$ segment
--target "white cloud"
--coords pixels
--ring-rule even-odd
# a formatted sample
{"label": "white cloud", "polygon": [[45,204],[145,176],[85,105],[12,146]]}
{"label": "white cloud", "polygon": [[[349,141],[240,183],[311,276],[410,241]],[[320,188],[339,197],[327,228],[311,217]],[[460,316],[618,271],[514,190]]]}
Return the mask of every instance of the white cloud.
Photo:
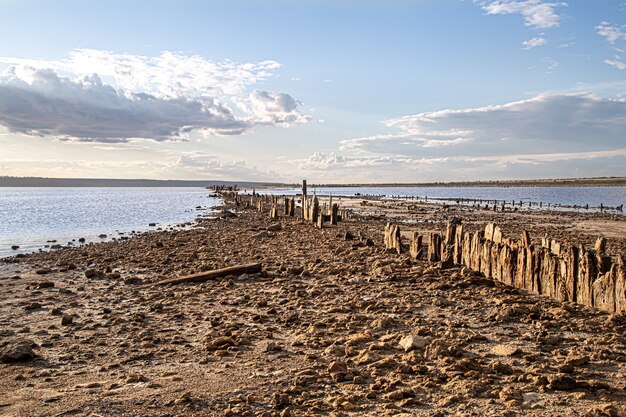
{"label": "white cloud", "polygon": [[609,43],[614,44],[618,41],[622,40],[626,40],[626,26],[620,26],[603,21],[596,28],[598,34],[606,39]]}
{"label": "white cloud", "polygon": [[540,46],[544,45],[548,42],[545,38],[540,36],[541,37],[535,37],[528,40],[521,42],[524,47],[524,49],[531,49]]}
{"label": "white cloud", "polygon": [[241,101],[239,107],[256,116],[257,120],[261,123],[273,125],[286,126],[295,123],[307,123],[311,118],[300,113],[298,109],[301,104],[287,94],[277,92],[273,92],[254,90],[249,96],[248,101]]}
{"label": "white cloud", "polygon": [[626,99],[606,99],[585,93],[579,94],[543,94],[527,100],[477,108],[449,109],[406,116],[383,122],[389,127],[398,128],[399,132],[345,140],[341,142],[341,149],[345,151],[414,157],[471,156],[488,156],[514,154],[526,154],[530,148],[540,153],[560,153],[565,145],[572,151],[602,151],[623,147],[626,134]]}
{"label": "white cloud", "polygon": [[500,0],[498,1],[477,1],[476,3],[489,15],[521,14],[524,18],[525,25],[531,27],[539,29],[544,29],[558,26],[562,17],[555,11],[559,8],[566,7],[567,3],[560,2],[556,3],[547,3],[540,0],[528,0],[522,1]]}
{"label": "white cloud", "polygon": [[250,166],[245,160],[226,160],[220,159],[216,156],[201,152],[186,152],[179,155],[175,160],[169,170],[174,172],[190,174],[194,177],[224,179],[262,181],[275,180],[279,177],[275,172],[262,170],[254,166]]}
{"label": "white cloud", "polygon": [[605,63],[614,67],[620,70],[626,70],[626,63],[625,63],[620,59],[617,59],[613,60],[606,60],[604,61]]}
{"label": "white cloud", "polygon": [[[299,111],[299,103],[287,94],[255,90],[248,95],[244,93],[248,87],[271,76],[280,65],[273,61],[244,64],[235,64],[228,61],[217,63],[198,56],[187,56],[166,52],[157,57],[147,57],[83,49],[72,52],[67,60],[48,61],[0,58],[0,62],[11,65],[0,77],[0,123],[12,132],[55,137],[61,139],[103,142],[126,142],[132,139],[185,140],[191,131],[199,130],[206,134],[230,135],[243,133],[259,125],[288,126],[292,123],[305,123],[310,119]],[[248,112],[237,114],[228,103],[243,103]]]}
{"label": "white cloud", "polygon": [[598,34],[606,39],[606,41],[613,45],[613,49],[618,52],[614,59],[608,59],[603,62],[606,64],[612,66],[620,70],[626,70],[626,63],[623,62],[621,54],[623,50],[617,47],[616,43],[626,40],[626,25],[619,26],[605,21],[603,21],[596,28]]}
{"label": "white cloud", "polygon": [[226,160],[201,152],[183,152],[156,159],[142,159],[120,160],[113,158],[103,158],[98,160],[77,158],[73,159],[53,158],[36,159],[32,158],[0,158],[0,166],[4,167],[3,173],[20,176],[27,175],[70,177],[80,176],[87,177],[94,177],[94,173],[101,178],[120,178],[120,172],[122,178],[146,178],[230,180],[272,181],[278,178],[276,173],[259,169],[242,160]]}
{"label": "white cloud", "polygon": [[183,97],[232,95],[242,92],[247,87],[272,77],[275,71],[281,67],[280,63],[273,61],[237,64],[230,61],[216,62],[197,55],[186,55],[174,52],[166,51],[155,57],[115,53],[108,51],[89,49],[78,49],[70,52],[68,59],[54,60],[23,59],[8,57],[0,57],[0,62],[16,67],[17,75],[28,80],[28,74],[19,74],[24,70],[29,71],[29,68],[53,70],[61,76],[79,79],[96,74],[106,83],[134,93],[147,93],[162,97]]}

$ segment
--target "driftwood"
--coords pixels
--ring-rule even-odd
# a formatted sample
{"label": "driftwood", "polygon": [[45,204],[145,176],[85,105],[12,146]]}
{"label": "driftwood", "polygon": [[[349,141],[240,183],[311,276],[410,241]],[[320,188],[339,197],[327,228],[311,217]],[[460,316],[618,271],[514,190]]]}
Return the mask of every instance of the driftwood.
{"label": "driftwood", "polygon": [[229,275],[235,275],[247,273],[259,273],[262,269],[262,265],[259,263],[252,263],[250,264],[238,265],[215,270],[207,271],[181,277],[169,279],[157,282],[153,285],[160,285],[175,284],[195,282],[202,282]]}

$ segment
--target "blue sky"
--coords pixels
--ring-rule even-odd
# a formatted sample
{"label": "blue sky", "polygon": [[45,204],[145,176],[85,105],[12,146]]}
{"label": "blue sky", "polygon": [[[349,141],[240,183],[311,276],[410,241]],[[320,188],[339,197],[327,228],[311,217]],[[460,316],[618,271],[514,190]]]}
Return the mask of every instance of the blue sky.
{"label": "blue sky", "polygon": [[401,182],[626,175],[626,1],[465,0],[385,1],[149,1],[114,2],[0,0],[0,95],[0,174],[75,177],[225,179],[294,181],[301,178],[333,182],[384,181]]}

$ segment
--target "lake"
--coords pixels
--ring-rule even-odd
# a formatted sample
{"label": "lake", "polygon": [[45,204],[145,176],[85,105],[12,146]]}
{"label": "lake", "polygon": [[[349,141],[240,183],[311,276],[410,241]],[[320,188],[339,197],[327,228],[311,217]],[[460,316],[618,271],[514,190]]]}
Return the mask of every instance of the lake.
{"label": "lake", "polygon": [[[414,197],[424,199],[445,201],[449,200],[462,199],[494,200],[511,202],[512,201],[528,203],[539,203],[571,207],[588,205],[592,208],[597,208],[602,204],[606,207],[615,207],[626,204],[626,187],[597,187],[575,186],[564,186],[560,187],[320,187],[308,187],[308,194],[343,196],[353,196],[357,195]],[[269,189],[258,189],[262,193],[293,195],[301,193],[301,188],[273,188]]]}
{"label": "lake", "polygon": [[[210,197],[212,191],[202,188],[123,188],[119,187],[107,188],[23,188],[0,188],[0,258],[19,253],[30,252],[55,244],[67,245],[69,241],[78,246],[78,239],[83,238],[88,242],[101,241],[98,235],[107,234],[108,238],[120,237],[119,232],[129,235],[131,231],[141,232],[157,228],[150,227],[148,223],[155,223],[160,227],[192,221],[199,215],[207,214],[207,210],[196,210],[198,206],[208,209],[221,203],[221,199]],[[20,250],[11,250],[12,245],[20,245]]]}

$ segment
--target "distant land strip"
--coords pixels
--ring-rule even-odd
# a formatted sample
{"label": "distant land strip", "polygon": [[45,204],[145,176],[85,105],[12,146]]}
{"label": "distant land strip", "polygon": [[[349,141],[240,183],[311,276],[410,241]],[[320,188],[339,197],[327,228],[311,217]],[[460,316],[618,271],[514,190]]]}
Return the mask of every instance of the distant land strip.
{"label": "distant land strip", "polygon": [[343,184],[312,184],[309,186],[318,187],[544,187],[567,186],[626,186],[626,177],[598,177],[594,178],[549,179],[521,180],[504,180],[482,181],[439,182],[411,183],[365,183]]}
{"label": "distant land strip", "polygon": [[54,178],[32,177],[22,177],[0,176],[0,187],[211,187],[218,185],[245,187],[272,186],[285,186],[283,184],[264,182],[234,181],[192,180],[160,180],[138,179],[110,179],[76,178]]}
{"label": "distant land strip", "polygon": [[[191,180],[161,180],[139,179],[105,179],[83,178],[57,178],[0,176],[0,187],[212,187],[217,185],[232,186],[236,185],[241,188],[257,187],[261,188],[272,187],[300,187],[300,183],[282,183],[243,181]],[[597,177],[591,178],[540,179],[530,180],[461,181],[451,182],[397,183],[336,183],[318,184],[312,183],[308,186],[317,187],[449,187],[544,187],[567,186],[626,186],[626,177]]]}

